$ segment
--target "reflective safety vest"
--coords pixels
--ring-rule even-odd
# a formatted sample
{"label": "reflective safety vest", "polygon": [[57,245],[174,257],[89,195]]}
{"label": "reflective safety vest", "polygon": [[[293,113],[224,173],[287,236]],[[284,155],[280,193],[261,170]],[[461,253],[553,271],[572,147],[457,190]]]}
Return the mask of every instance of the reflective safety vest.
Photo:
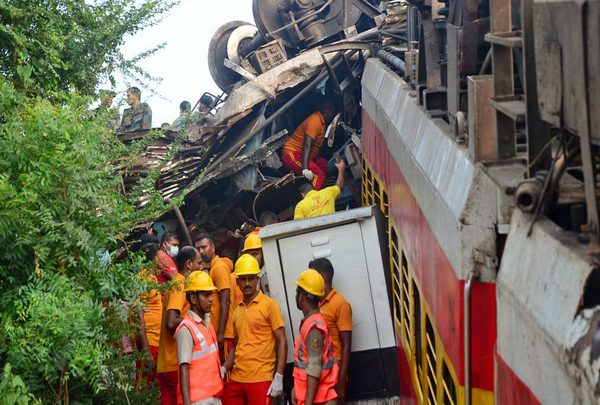
{"label": "reflective safety vest", "polygon": [[312,328],[316,328],[324,335],[324,341],[321,365],[322,370],[318,385],[317,391],[314,399],[314,403],[323,403],[331,400],[337,397],[335,389],[338,379],[338,373],[339,371],[335,355],[334,347],[330,338],[326,322],[319,311],[306,319],[301,326],[299,335],[295,338],[294,354],[295,366],[293,371],[294,383],[294,390],[298,405],[303,405],[306,397],[307,381],[308,375],[306,372],[308,365],[307,344],[308,334]]}
{"label": "reflective safety vest", "polygon": [[[191,360],[189,368],[189,379],[190,399],[192,403],[210,398],[219,396],[224,386],[221,376],[221,365],[219,355],[217,339],[215,331],[211,324],[207,327],[201,322],[196,322],[190,314],[187,314],[182,321],[176,330],[176,334],[183,327],[187,327],[193,338],[194,343]],[[182,405],[183,401],[179,385],[177,392],[178,394],[178,403]]]}

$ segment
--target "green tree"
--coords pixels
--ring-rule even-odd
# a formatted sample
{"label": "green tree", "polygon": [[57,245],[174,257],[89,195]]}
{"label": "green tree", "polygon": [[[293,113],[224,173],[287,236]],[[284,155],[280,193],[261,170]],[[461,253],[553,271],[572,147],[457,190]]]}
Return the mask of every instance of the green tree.
{"label": "green tree", "polygon": [[[15,372],[24,379],[32,394],[46,402],[62,401],[69,397],[81,400],[106,396],[121,404],[134,388],[130,377],[132,357],[122,354],[121,338],[133,332],[125,303],[135,306],[144,287],[134,276],[134,270],[143,264],[135,255],[108,264],[102,252],[111,251],[113,258],[127,246],[122,240],[135,224],[152,219],[169,208],[152,187],[155,176],[150,176],[131,193],[125,196],[120,193],[121,180],[115,165],[116,158],[126,155],[134,160],[144,152],[143,144],[126,147],[88,111],[86,100],[74,95],[57,105],[45,99],[25,97],[0,77],[0,147],[4,157],[0,162],[0,301],[0,359],[13,365]],[[142,209],[136,209],[142,189],[149,197],[149,203]]]}
{"label": "green tree", "polygon": [[[11,364],[0,379],[0,393],[6,393],[18,403],[141,403],[154,400],[144,385],[141,392],[131,377],[133,356],[125,354],[121,345],[122,337],[133,334],[129,308],[138,305],[139,294],[146,288],[134,275],[134,270],[145,264],[137,255],[128,253],[128,244],[123,241],[133,226],[155,218],[179,202],[165,203],[153,187],[161,167],[155,167],[150,175],[127,195],[121,193],[122,180],[119,169],[130,165],[145,153],[147,143],[161,134],[151,134],[144,140],[125,147],[104,125],[105,119],[90,111],[89,106],[96,85],[119,69],[126,74],[139,74],[131,61],[125,61],[118,49],[124,37],[154,23],[173,3],[166,1],[106,0],[102,1],[0,1],[0,147],[3,157],[0,161],[0,365]],[[139,203],[142,193],[147,199],[142,209]]]}
{"label": "green tree", "polygon": [[126,60],[120,50],[125,38],[157,23],[162,15],[175,4],[170,0],[96,0],[92,1],[78,0],[0,0],[0,74],[8,78],[18,88],[39,94],[53,92],[77,90],[80,94],[89,95],[93,94],[99,82],[107,79],[112,80],[115,73],[138,79],[149,78],[147,73],[136,67],[137,60],[156,51],[160,46],[145,52],[132,60]]}

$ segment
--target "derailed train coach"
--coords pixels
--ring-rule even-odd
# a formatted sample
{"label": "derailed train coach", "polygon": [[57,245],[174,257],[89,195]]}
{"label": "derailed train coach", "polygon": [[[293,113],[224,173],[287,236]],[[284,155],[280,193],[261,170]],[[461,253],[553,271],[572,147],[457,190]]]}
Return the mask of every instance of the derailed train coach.
{"label": "derailed train coach", "polygon": [[[390,259],[402,403],[594,404],[600,401],[600,323],[600,288],[597,264],[598,222],[596,182],[598,121],[598,83],[593,80],[600,68],[597,35],[600,20],[598,2],[576,3],[536,1],[495,1],[435,4],[409,1],[405,13],[408,24],[406,48],[367,61],[362,80],[363,205],[379,205],[388,218]],[[562,23],[578,33],[563,36],[554,31]],[[578,68],[576,76],[564,73],[566,67]]]}
{"label": "derailed train coach", "polygon": [[274,158],[286,137],[323,96],[337,101],[341,116],[328,132],[328,158],[336,152],[349,161],[348,185],[337,208],[377,206],[384,217],[380,225],[389,319],[375,322],[383,331],[390,322],[394,333],[396,369],[397,387],[387,383],[382,395],[398,392],[402,403],[469,404],[594,404],[600,401],[600,321],[599,219],[597,193],[600,128],[600,57],[598,1],[497,0],[481,1],[309,1],[253,0],[254,24],[236,21],[225,25],[214,35],[209,56],[210,71],[224,93],[213,117],[189,128],[186,154],[166,169],[161,189],[166,196],[185,194],[182,215],[161,218],[167,228],[217,231],[220,251],[239,249],[240,229],[255,226],[262,212],[273,211],[281,222],[291,219],[299,179],[283,171]]}

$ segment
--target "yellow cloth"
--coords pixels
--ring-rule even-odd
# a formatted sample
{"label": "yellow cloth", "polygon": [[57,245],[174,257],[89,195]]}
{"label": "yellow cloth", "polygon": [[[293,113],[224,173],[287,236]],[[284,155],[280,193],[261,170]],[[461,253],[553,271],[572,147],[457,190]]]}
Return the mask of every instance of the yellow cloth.
{"label": "yellow cloth", "polygon": [[327,324],[330,336],[333,342],[336,358],[340,362],[342,357],[341,348],[341,342],[339,332],[352,331],[352,310],[350,305],[344,297],[334,289],[331,291],[320,304],[320,311],[324,318]]}
{"label": "yellow cloth", "polygon": [[[225,289],[229,289],[231,291],[231,274],[233,270],[233,263],[228,258],[221,258],[217,255],[213,259],[211,263],[210,275],[217,290],[213,291],[213,302],[210,313],[211,317],[211,321],[216,333],[218,330],[220,305],[218,292]],[[231,304],[231,293],[230,294],[230,306]]]}
{"label": "yellow cloth", "polygon": [[283,151],[294,152],[298,152],[303,153],[305,135],[308,136],[314,140],[310,150],[309,161],[313,160],[317,157],[324,140],[325,132],[325,122],[320,112],[317,111],[312,114],[301,123],[286,142],[283,147]]}
{"label": "yellow cloth", "polygon": [[327,187],[318,191],[314,190],[309,191],[303,200],[302,200],[295,206],[294,219],[298,219],[309,218],[334,213],[335,211],[335,201],[341,191],[337,185]]}
{"label": "yellow cloth", "polygon": [[276,356],[274,331],[285,326],[284,321],[279,307],[276,301],[259,292],[247,307],[243,301],[234,309],[234,324],[235,334],[238,339],[235,351],[234,366],[231,373],[231,379],[238,382],[248,383],[272,381],[275,370],[275,362]]}
{"label": "yellow cloth", "polygon": [[[150,289],[140,295],[140,299],[144,305],[143,311],[143,315],[148,343],[149,345],[159,347],[161,324],[163,306],[162,297],[159,290],[154,289]],[[151,284],[158,284],[157,278],[146,269],[142,269],[138,274],[138,278]]]}
{"label": "yellow cloth", "polygon": [[181,273],[176,273],[173,277],[171,282],[173,283],[172,287],[165,293],[163,301],[163,314],[161,324],[159,351],[157,362],[157,372],[161,373],[173,371],[178,371],[178,366],[176,341],[173,333],[167,332],[167,312],[172,309],[180,312],[179,318],[183,318],[187,313],[189,306],[184,290],[184,282],[185,278]]}

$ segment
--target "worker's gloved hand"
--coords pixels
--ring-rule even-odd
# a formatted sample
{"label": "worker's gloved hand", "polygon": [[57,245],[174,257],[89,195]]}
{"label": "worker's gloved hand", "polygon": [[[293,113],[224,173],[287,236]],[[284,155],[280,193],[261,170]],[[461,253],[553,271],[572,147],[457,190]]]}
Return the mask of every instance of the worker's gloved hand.
{"label": "worker's gloved hand", "polygon": [[221,366],[221,371],[220,369],[221,374],[221,378],[224,379],[227,372],[227,370],[225,366]]}
{"label": "worker's gloved hand", "polygon": [[304,169],[302,170],[302,174],[308,181],[312,181],[314,177],[314,173],[309,169]]}
{"label": "worker's gloved hand", "polygon": [[283,375],[276,373],[272,382],[266,394],[272,397],[278,397],[282,395],[283,393]]}

